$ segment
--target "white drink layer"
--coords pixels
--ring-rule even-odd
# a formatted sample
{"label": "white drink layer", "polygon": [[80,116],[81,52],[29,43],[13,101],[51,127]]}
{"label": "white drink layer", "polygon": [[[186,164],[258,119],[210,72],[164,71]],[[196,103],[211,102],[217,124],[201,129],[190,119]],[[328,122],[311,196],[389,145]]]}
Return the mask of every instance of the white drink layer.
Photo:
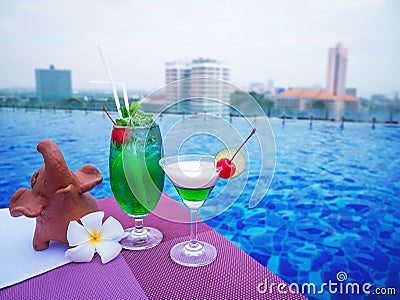
{"label": "white drink layer", "polygon": [[198,189],[211,187],[215,185],[219,177],[219,174],[216,170],[214,163],[206,161],[180,161],[178,162],[174,162],[164,166],[164,170],[174,185],[179,187],[191,189]]}
{"label": "white drink layer", "polygon": [[190,201],[182,199],[183,203],[190,209],[199,209],[203,205],[205,201]]}

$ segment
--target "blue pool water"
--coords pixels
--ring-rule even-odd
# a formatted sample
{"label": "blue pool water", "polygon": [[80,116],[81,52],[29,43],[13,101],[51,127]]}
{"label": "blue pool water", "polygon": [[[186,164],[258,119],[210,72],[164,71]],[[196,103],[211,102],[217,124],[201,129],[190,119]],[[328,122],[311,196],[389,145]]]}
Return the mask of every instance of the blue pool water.
{"label": "blue pool water", "polygon": [[[275,175],[268,193],[255,209],[246,208],[250,191],[245,189],[240,198],[224,213],[206,222],[269,269],[288,282],[301,284],[307,282],[318,284],[331,280],[336,281],[337,272],[346,272],[348,277],[346,282],[371,283],[378,286],[399,288],[400,278],[400,127],[389,127],[379,123],[374,131],[367,123],[346,123],[342,131],[338,123],[315,121],[311,130],[307,121],[286,120],[284,127],[280,120],[271,120],[276,140],[276,168]],[[96,198],[111,197],[112,193],[109,185],[108,162],[109,140],[111,124],[102,112],[35,110],[31,111],[6,109],[0,110],[0,207],[6,207],[11,196],[18,187],[29,187],[31,175],[43,164],[42,156],[34,149],[42,139],[52,139],[59,145],[70,168],[74,171],[87,163],[95,165],[104,176],[103,183],[93,189],[92,193]],[[205,151],[209,141],[201,141],[201,136],[188,142],[183,151]],[[178,116],[171,115],[160,120],[160,128],[165,131]],[[242,119],[234,118],[232,122],[245,133],[249,130]],[[172,197],[177,198],[176,192],[167,179],[165,189]],[[250,159],[250,181],[255,180],[251,170],[259,162]],[[248,157],[252,157],[252,145],[250,140]],[[224,187],[222,182],[213,193]]]}

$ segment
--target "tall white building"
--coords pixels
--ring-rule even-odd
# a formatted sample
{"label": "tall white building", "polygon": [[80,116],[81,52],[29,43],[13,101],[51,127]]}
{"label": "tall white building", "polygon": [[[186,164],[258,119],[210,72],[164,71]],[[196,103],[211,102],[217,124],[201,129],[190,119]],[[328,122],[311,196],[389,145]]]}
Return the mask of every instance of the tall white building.
{"label": "tall white building", "polygon": [[[228,108],[218,102],[218,100],[229,102],[230,91],[226,88],[229,86],[218,80],[223,80],[228,81],[230,77],[230,70],[227,64],[221,62],[213,59],[205,58],[198,58],[191,61],[175,61],[166,63],[165,68],[165,78],[167,98],[171,100],[175,99],[177,100],[190,99],[190,110],[196,112],[209,112],[221,114],[227,112]],[[177,80],[181,80],[180,82],[172,84],[168,84]],[[188,109],[187,105],[177,107]],[[190,78],[192,80],[182,80]]]}
{"label": "tall white building", "polygon": [[327,92],[336,95],[341,94],[345,94],[346,88],[346,76],[347,68],[348,52],[346,48],[344,48],[342,44],[338,43],[334,48],[329,49],[328,63],[327,80],[326,86]]}

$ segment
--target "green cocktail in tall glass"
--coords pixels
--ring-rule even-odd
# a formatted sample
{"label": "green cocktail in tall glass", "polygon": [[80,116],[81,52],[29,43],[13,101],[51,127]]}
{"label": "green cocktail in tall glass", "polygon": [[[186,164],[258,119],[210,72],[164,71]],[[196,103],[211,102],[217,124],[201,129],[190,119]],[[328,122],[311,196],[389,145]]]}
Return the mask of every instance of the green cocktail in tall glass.
{"label": "green cocktail in tall glass", "polygon": [[134,250],[147,249],[155,246],[161,242],[163,235],[159,230],[152,228],[143,226],[143,218],[155,208],[160,198],[164,182],[164,170],[159,166],[158,162],[162,155],[162,139],[158,125],[154,124],[150,127],[114,126],[111,137],[109,163],[111,187],[118,204],[124,212],[135,219],[135,227],[124,230],[128,234],[120,241],[124,248]]}

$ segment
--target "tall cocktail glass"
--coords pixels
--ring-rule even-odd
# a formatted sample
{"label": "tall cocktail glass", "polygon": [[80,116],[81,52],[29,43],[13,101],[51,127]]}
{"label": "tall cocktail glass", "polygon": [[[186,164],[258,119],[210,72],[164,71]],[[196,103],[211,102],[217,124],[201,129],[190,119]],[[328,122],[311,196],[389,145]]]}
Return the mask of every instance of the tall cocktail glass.
{"label": "tall cocktail glass", "polygon": [[159,244],[163,237],[162,233],[157,229],[149,227],[144,227],[143,222],[144,217],[150,213],[156,206],[160,198],[164,182],[164,172],[158,163],[163,154],[162,141],[159,126],[155,124],[149,127],[114,126],[111,138],[110,147],[109,163],[111,187],[118,204],[125,213],[135,219],[135,227],[126,229],[126,235],[121,241],[123,248],[133,250],[147,249],[155,246]]}
{"label": "tall cocktail glass", "polygon": [[219,178],[219,171],[215,165],[215,157],[206,155],[181,155],[177,156],[165,157],[160,160],[160,164],[171,181],[182,199],[184,204],[189,208],[191,216],[190,227],[190,241],[179,243],[172,247],[170,254],[171,258],[176,262],[181,265],[194,267],[206,265],[214,261],[217,255],[217,251],[215,247],[209,243],[198,241],[197,234],[197,224],[196,222],[198,209],[202,206],[217,182]]}

